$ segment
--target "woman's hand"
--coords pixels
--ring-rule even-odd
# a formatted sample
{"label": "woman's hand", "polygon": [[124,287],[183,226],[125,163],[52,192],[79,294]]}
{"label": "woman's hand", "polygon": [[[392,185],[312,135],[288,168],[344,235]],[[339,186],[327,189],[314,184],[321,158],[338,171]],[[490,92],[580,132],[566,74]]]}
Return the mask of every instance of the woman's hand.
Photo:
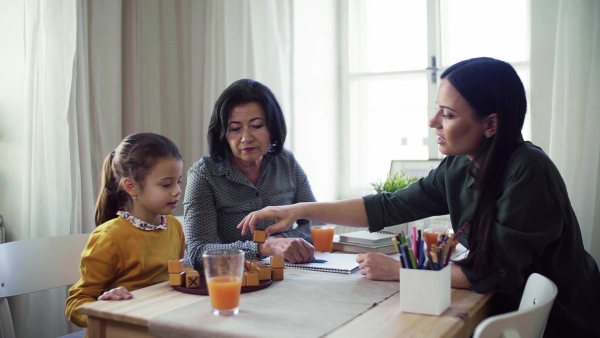
{"label": "woman's hand", "polygon": [[125,287],[121,286],[120,287],[112,289],[103,293],[102,295],[98,297],[98,300],[125,300],[133,298],[133,296],[130,291],[128,291]]}
{"label": "woman's hand", "polygon": [[263,243],[259,245],[259,250],[263,256],[270,256],[275,255],[282,256],[291,263],[304,263],[312,261],[314,258],[314,247],[302,238],[276,238],[270,237]]}
{"label": "woman's hand", "polygon": [[360,271],[367,279],[371,280],[390,281],[399,280],[399,270],[401,267],[401,262],[381,253],[377,253],[369,252],[371,253],[358,254],[356,260],[359,264]]}
{"label": "woman's hand", "polygon": [[250,213],[238,224],[237,228],[242,230],[240,234],[245,235],[249,230],[252,234],[254,232],[256,223],[260,220],[275,220],[276,222],[265,229],[267,236],[288,230],[295,222],[299,218],[295,211],[294,205],[288,205],[284,206],[274,206],[266,207],[260,210]]}

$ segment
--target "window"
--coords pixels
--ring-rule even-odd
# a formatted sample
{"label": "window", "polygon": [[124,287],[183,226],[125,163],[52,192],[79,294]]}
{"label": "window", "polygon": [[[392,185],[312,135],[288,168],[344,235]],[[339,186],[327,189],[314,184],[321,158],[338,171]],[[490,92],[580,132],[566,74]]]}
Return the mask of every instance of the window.
{"label": "window", "polygon": [[[341,24],[342,86],[342,137],[343,167],[348,168],[341,177],[342,197],[350,197],[372,192],[369,183],[386,175],[392,160],[424,160],[441,158],[432,129],[428,127],[428,121],[435,111],[435,102],[439,77],[444,69],[460,60],[480,56],[490,56],[509,62],[516,68],[527,89],[529,81],[529,2],[521,0],[437,0],[415,1],[379,0],[340,1],[342,16]],[[529,139],[529,122],[527,118],[523,133],[525,138]]]}

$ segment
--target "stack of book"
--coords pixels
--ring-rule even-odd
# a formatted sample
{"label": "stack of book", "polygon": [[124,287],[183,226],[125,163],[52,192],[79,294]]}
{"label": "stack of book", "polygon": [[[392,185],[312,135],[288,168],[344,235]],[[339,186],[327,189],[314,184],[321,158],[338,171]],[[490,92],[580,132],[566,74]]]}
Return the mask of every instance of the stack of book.
{"label": "stack of book", "polygon": [[334,238],[333,249],[335,251],[339,251],[353,253],[357,253],[378,252],[386,254],[392,254],[397,252],[392,241],[394,234],[387,232],[378,232],[372,233],[367,230],[361,230],[358,231],[339,234],[339,238]]}

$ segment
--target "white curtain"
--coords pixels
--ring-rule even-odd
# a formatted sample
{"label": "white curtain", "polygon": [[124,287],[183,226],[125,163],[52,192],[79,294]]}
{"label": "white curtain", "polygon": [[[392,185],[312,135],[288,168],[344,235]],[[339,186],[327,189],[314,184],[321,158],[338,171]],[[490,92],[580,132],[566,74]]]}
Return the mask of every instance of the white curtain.
{"label": "white curtain", "polygon": [[76,1],[53,2],[51,1],[25,1],[25,122],[23,126],[25,145],[25,155],[22,159],[24,171],[23,176],[31,179],[23,181],[22,195],[23,205],[21,220],[21,238],[27,238],[69,234],[70,211],[73,207],[73,186],[71,168],[71,155],[69,121],[68,112],[69,108],[75,55],[77,27]]}
{"label": "white curtain", "polygon": [[[206,133],[213,106],[219,94],[233,81],[246,77],[256,79],[273,89],[285,113],[290,113],[291,15],[290,2],[265,0],[256,1],[232,0],[182,1],[166,0],[160,1],[123,1],[123,103],[122,110],[123,136],[137,131],[152,131],[164,134],[174,140],[182,153],[185,171],[203,155],[208,155]],[[185,172],[181,189],[185,189],[186,178]],[[174,214],[183,214],[180,205]]]}
{"label": "white curtain", "polygon": [[[77,130],[71,125],[75,122],[73,93],[76,63],[75,59],[77,35],[77,1],[24,1],[24,22],[25,60],[23,138],[25,142],[22,160],[23,176],[21,195],[22,200],[20,238],[30,238],[71,234],[73,225],[81,223],[82,201],[82,178],[88,182],[90,177],[81,173],[79,163],[80,157]],[[16,333],[23,337],[41,337],[64,333],[69,326],[64,317],[64,298],[67,290],[61,289],[14,298],[11,303]],[[33,324],[36,318],[43,318],[45,326]]]}
{"label": "white curtain", "polygon": [[27,1],[25,6],[26,22],[26,116],[24,127],[27,154],[24,158],[25,178],[22,191],[23,204],[32,208],[23,208],[21,238],[89,232],[94,228],[93,211],[101,165],[105,157],[124,136],[134,132],[149,131],[161,133],[173,139],[179,146],[187,168],[202,155],[207,154],[206,133],[214,102],[222,90],[235,80],[246,77],[263,82],[275,92],[289,121],[291,101],[291,1],[191,1],[162,0],[132,1],[110,0],[98,2],[74,1],[63,2]]}
{"label": "white curtain", "polygon": [[26,1],[24,9],[25,19],[25,99],[23,131],[24,137],[23,177],[30,178],[23,181],[21,192],[23,208],[21,214],[21,238],[30,238],[88,232],[93,229],[94,181],[92,166],[100,167],[98,163],[92,161],[92,144],[99,140],[90,134],[96,123],[97,117],[90,115],[90,88],[88,68],[89,49],[87,23],[87,2],[67,1]]}
{"label": "white curtain", "polygon": [[570,198],[581,227],[584,244],[587,250],[600,262],[600,163],[600,138],[598,134],[600,119],[600,2],[596,0],[532,0],[531,95],[532,139],[546,150],[559,169],[566,183]]}
{"label": "white curtain", "polygon": [[[291,36],[292,24],[291,1],[267,0],[252,1],[238,0],[206,0],[201,6],[201,34],[204,38],[199,43],[199,57],[202,61],[201,67],[201,79],[202,115],[206,117],[205,126],[200,132],[205,135],[209,118],[214,104],[220,93],[231,83],[242,78],[252,78],[268,86],[275,94],[281,106],[287,121],[291,121],[291,71],[292,47]],[[288,139],[292,138],[292,128],[288,128]],[[208,148],[204,148],[204,154],[208,154]]]}

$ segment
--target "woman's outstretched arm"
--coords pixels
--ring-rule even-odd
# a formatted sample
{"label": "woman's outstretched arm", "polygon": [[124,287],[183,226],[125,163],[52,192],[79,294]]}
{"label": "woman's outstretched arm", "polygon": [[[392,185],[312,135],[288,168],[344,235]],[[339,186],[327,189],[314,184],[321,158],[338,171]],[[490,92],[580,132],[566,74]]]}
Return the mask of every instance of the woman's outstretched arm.
{"label": "woman's outstretched arm", "polygon": [[306,219],[319,222],[339,225],[359,227],[364,227],[368,226],[368,221],[364,203],[362,198],[331,202],[314,202],[300,203],[282,206],[270,206],[254,212],[249,213],[236,227],[241,230],[243,236],[249,231],[253,233],[255,228],[256,222],[260,220],[274,220],[277,222],[266,229],[267,235],[284,231],[290,228],[297,219]]}

